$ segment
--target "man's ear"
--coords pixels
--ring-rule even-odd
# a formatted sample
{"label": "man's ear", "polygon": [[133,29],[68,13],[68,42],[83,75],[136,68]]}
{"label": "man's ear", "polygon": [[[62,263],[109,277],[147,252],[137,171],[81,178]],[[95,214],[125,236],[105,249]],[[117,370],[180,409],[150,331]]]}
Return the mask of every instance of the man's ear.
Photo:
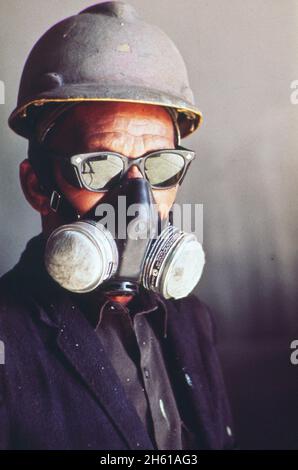
{"label": "man's ear", "polygon": [[20,180],[22,188],[24,194],[26,199],[32,207],[36,210],[43,216],[47,216],[51,211],[49,198],[43,191],[41,187],[36,174],[31,164],[27,158],[20,165],[19,170]]}

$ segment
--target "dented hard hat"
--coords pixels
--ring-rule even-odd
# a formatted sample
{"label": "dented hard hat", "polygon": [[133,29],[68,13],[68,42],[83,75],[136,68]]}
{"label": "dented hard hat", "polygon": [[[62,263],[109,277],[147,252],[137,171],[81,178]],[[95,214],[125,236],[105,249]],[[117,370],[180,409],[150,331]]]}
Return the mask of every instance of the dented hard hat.
{"label": "dented hard hat", "polygon": [[56,24],[42,36],[33,48],[26,62],[21,79],[17,105],[9,119],[9,125],[17,133],[27,138],[32,135],[40,111],[47,105],[58,103],[96,101],[132,102],[164,106],[176,110],[177,122],[182,138],[198,129],[202,116],[195,104],[193,94],[190,88],[185,64],[174,43],[157,27],[143,21],[132,6],[122,2],[110,1],[95,5]]}

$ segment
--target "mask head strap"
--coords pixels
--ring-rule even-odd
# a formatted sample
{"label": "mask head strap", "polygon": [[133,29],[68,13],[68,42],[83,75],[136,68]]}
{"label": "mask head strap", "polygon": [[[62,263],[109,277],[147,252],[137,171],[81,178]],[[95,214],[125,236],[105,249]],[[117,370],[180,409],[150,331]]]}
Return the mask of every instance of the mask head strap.
{"label": "mask head strap", "polygon": [[44,142],[49,132],[56,124],[58,119],[78,103],[74,102],[68,103],[62,103],[46,109],[39,117],[38,123],[35,129],[35,135],[29,140],[28,157],[40,181],[42,190],[47,194],[50,199],[50,206],[53,211],[61,215],[66,221],[71,221],[80,219],[80,215],[75,210],[62,193],[60,188],[57,185],[53,173],[49,155],[47,155],[47,150]]}
{"label": "mask head strap", "polygon": [[181,142],[181,136],[180,129],[178,123],[178,112],[173,108],[167,107],[166,109],[170,115],[172,119],[174,127],[175,133],[175,147],[180,146]]}

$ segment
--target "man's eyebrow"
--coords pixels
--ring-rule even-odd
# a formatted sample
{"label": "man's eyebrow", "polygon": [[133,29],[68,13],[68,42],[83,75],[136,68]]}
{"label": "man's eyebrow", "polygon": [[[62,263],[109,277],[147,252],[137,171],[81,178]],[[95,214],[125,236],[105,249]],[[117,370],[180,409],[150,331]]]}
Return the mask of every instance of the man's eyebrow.
{"label": "man's eyebrow", "polygon": [[[96,145],[94,143],[94,147],[96,147],[96,149],[92,150],[92,152],[95,151],[93,152],[100,151],[107,151],[112,152],[119,153],[114,151],[116,150],[113,150],[113,147],[99,143],[100,144]],[[93,145],[91,146],[92,148],[93,146]],[[88,153],[87,151],[86,153]]]}
{"label": "man's eyebrow", "polygon": [[[104,144],[101,140],[101,136],[111,134],[122,134],[122,131],[107,131],[103,132],[96,133],[98,132],[91,133],[86,136],[85,147],[90,147],[92,152],[95,151],[108,151],[116,153],[122,153],[114,149],[114,145]],[[160,147],[161,146],[156,146],[156,148],[150,149],[143,153],[153,152],[166,149],[175,149],[176,147],[174,143],[168,145]],[[136,138],[141,137],[146,137],[148,136],[152,138],[153,134],[144,134],[141,136],[135,136],[128,133],[131,136]],[[161,139],[167,140],[165,136],[161,135],[154,135],[155,138],[160,140]],[[82,143],[80,147],[81,148],[85,145]],[[84,149],[83,151],[84,154]]]}
{"label": "man's eyebrow", "polygon": [[155,133],[143,133],[139,135],[133,134],[127,130],[119,129],[120,130],[102,131],[96,131],[89,133],[85,134],[87,138],[100,138],[100,136],[112,134],[125,134],[131,136],[129,137],[137,138],[151,136],[151,137],[162,138],[166,139],[167,137],[166,135]]}

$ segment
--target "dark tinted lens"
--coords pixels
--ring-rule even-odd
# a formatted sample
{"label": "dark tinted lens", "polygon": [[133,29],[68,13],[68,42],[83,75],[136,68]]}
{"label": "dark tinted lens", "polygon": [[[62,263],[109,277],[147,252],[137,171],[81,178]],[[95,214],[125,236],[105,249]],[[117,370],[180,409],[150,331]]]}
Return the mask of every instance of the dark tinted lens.
{"label": "dark tinted lens", "polygon": [[80,170],[82,179],[89,188],[93,190],[98,190],[105,189],[108,183],[119,177],[123,169],[123,163],[120,157],[113,155],[107,154],[105,155],[91,157],[83,162]]}
{"label": "dark tinted lens", "polygon": [[151,185],[162,188],[163,187],[172,186],[176,185],[180,178],[183,173],[184,167],[184,158],[180,155],[176,153],[167,152],[165,153],[160,153],[147,158],[145,162],[145,172],[148,179]]}

